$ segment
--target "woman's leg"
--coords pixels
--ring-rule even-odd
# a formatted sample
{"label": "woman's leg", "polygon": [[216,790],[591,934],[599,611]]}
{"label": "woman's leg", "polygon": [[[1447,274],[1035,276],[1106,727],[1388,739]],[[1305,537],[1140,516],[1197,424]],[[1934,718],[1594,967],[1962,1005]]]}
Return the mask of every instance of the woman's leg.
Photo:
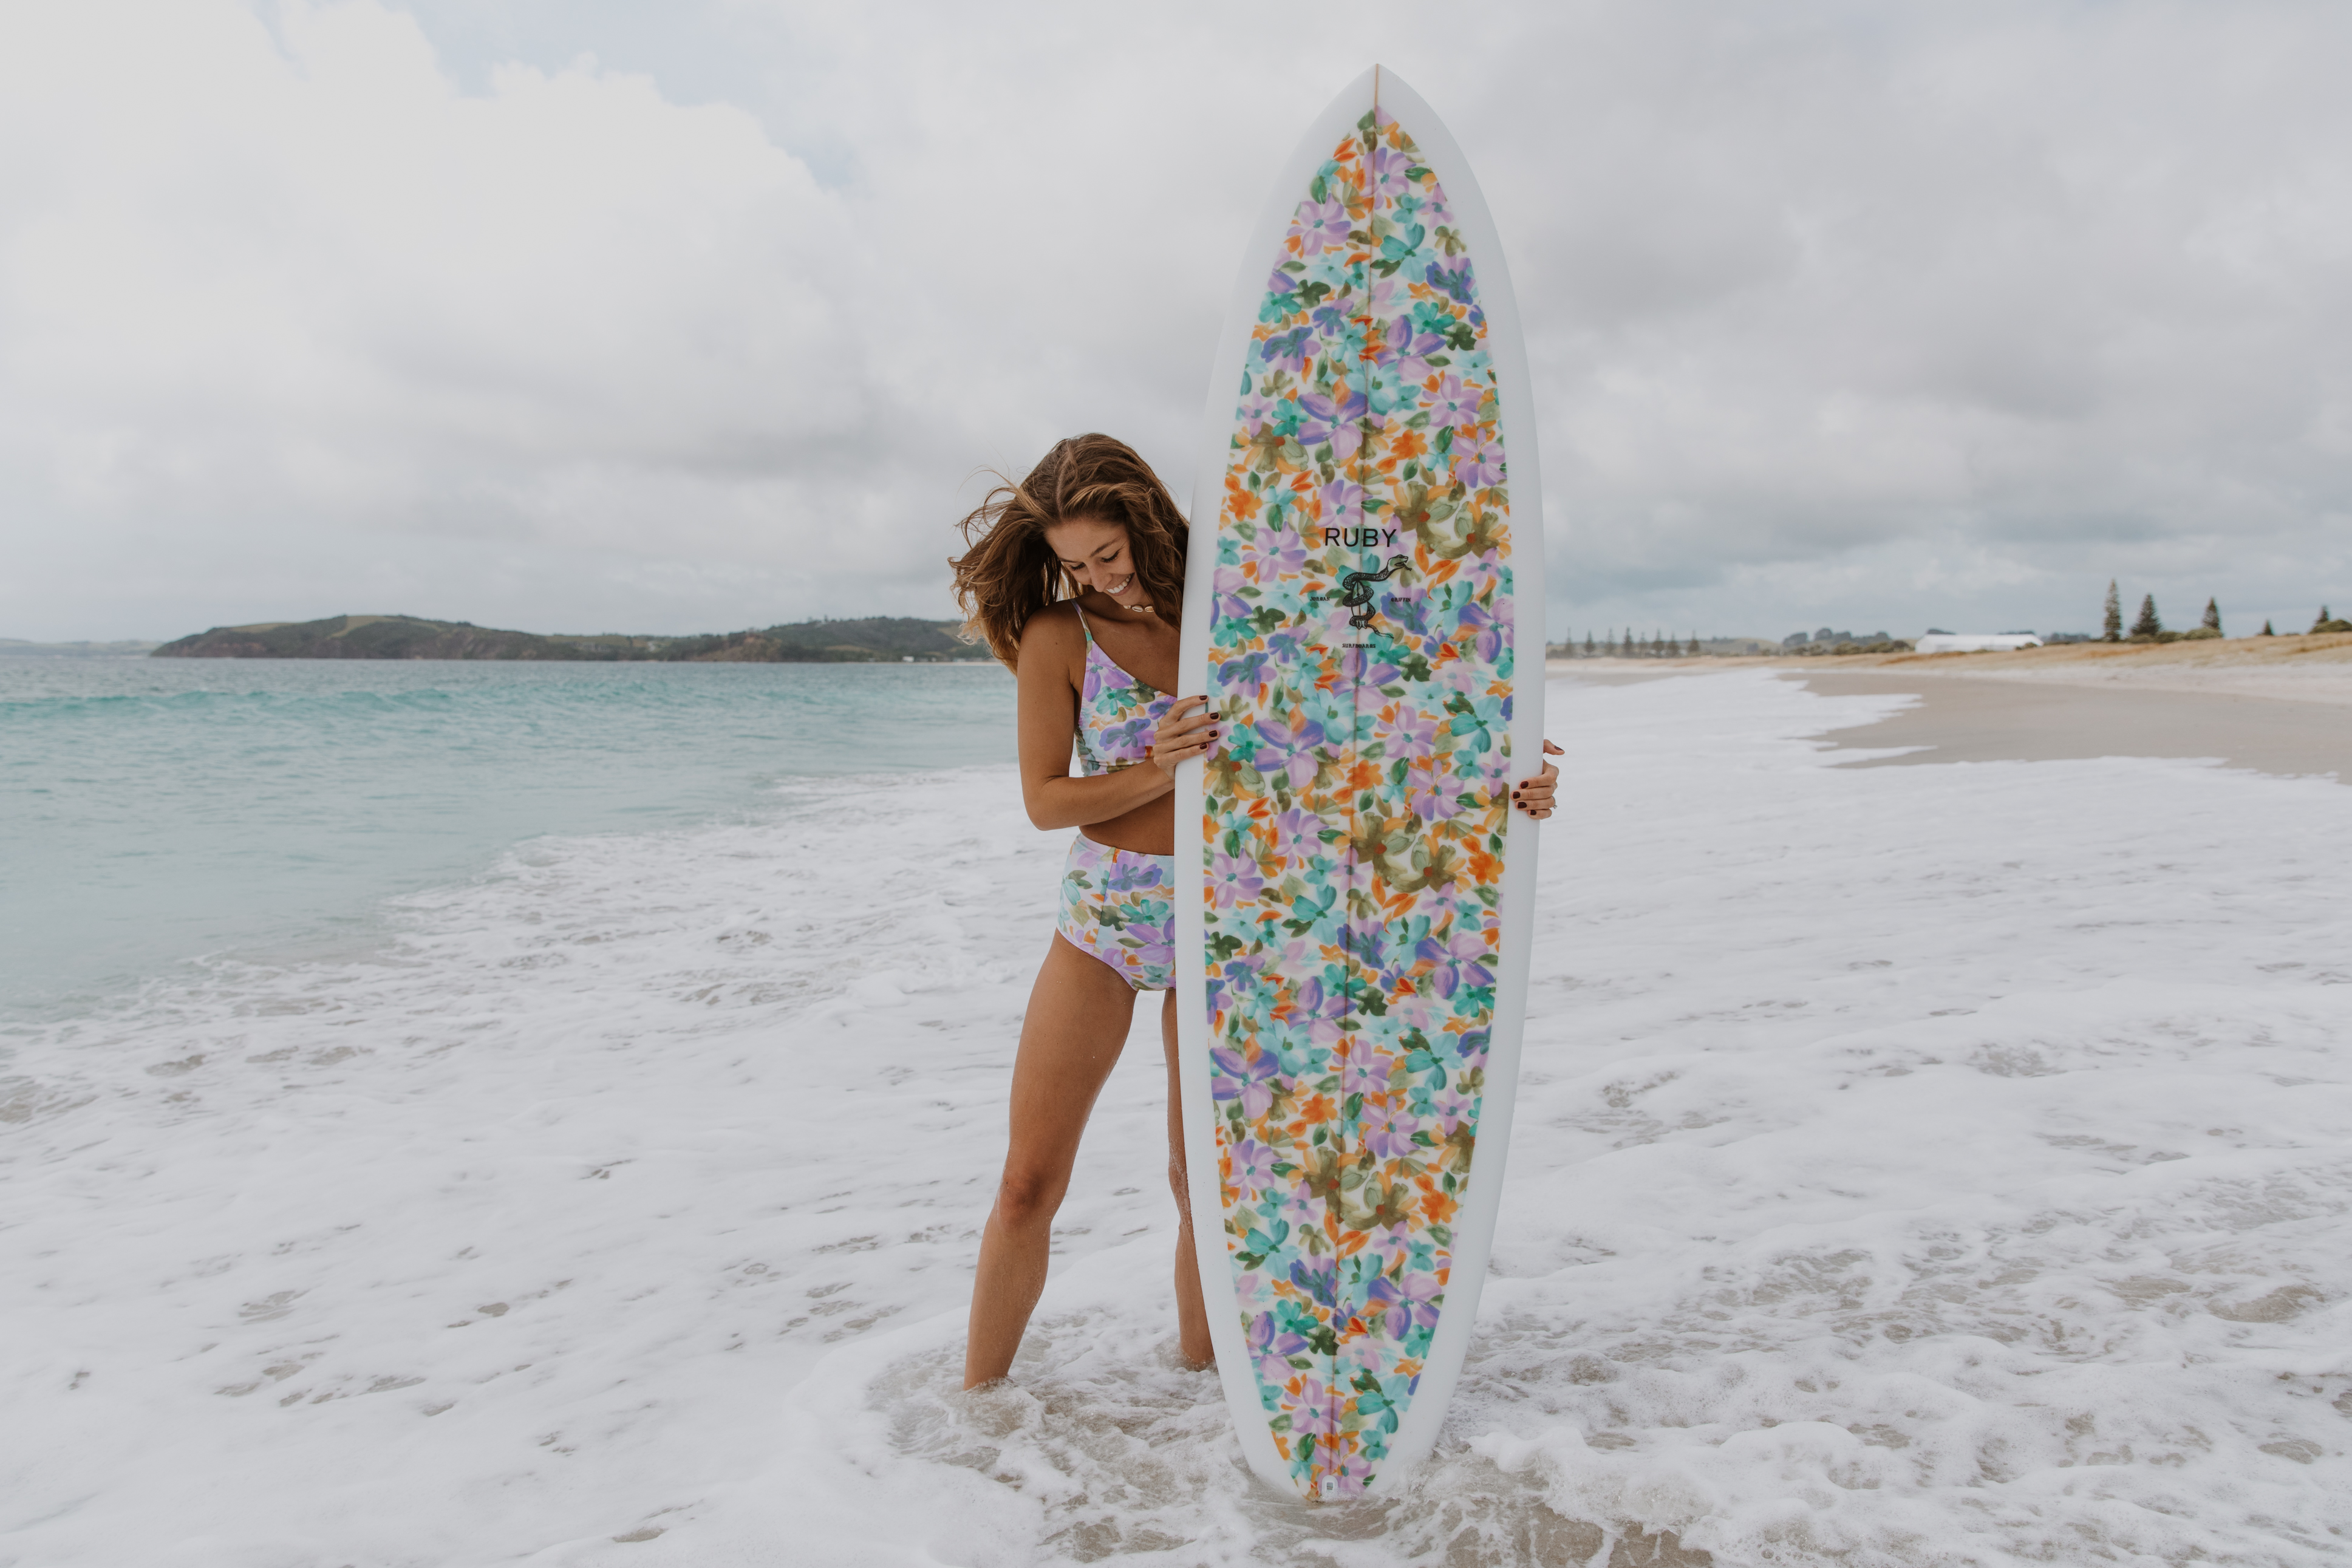
{"label": "woman's leg", "polygon": [[1082,1131],[1100,1088],[1118,1058],[1132,1019],[1134,993],[1123,976],[1056,935],[1036,979],[1025,1015],[1012,1081],[1010,1149],[991,1215],[984,1229],[970,1321],[964,1384],[967,1389],[1005,1377],[1046,1279],[1052,1221],[1066,1191]]}
{"label": "woman's leg", "polygon": [[1174,1269],[1174,1285],[1179,1321],[1181,1353],[1187,1363],[1197,1369],[1213,1364],[1214,1358],[1198,1267],[1189,1195],[1181,1110],[1175,992],[1170,991],[1163,1005],[1163,1041],[1168,1074],[1168,1124],[1170,1145],[1170,1181],[1180,1215]]}

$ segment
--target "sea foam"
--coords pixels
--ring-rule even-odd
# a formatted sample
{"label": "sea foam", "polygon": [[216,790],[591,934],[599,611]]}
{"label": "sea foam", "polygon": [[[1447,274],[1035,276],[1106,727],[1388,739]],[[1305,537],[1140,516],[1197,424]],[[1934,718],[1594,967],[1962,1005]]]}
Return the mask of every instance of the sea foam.
{"label": "sea foam", "polygon": [[12,1331],[0,1469],[0,1564],[1034,1563],[1150,1553],[1178,1563],[2335,1563],[2344,1544],[2352,1312],[2352,920],[2320,846],[2352,830],[2352,791],[2145,760],[1839,771],[1811,737],[1867,721],[1902,699],[1828,699],[1745,671],[1614,689],[1555,684],[1553,731],[1568,746],[1564,811],[1547,831],[1524,1079],[1494,1265],[1462,1390],[1433,1464],[1386,1504],[1314,1509],[1265,1490],[1243,1468],[1214,1382],[1175,1358],[1156,1020],[1147,1005],[1096,1112],[1055,1242],[1055,1273],[1010,1388],[956,1392],[971,1266],[1002,1151],[1007,1074],[1066,841],[1028,827],[1009,768],[785,783],[758,820],[533,842],[480,879],[395,901],[382,948],[334,963],[218,963],[23,1037],[7,1085],[0,1297]]}

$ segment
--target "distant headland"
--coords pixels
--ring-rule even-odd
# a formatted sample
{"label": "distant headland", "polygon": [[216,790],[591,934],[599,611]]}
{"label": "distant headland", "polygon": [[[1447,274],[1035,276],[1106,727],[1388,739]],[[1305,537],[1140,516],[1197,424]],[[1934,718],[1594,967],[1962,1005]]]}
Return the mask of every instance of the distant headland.
{"label": "distant headland", "polygon": [[737,632],[675,637],[540,634],[397,615],[344,615],[314,621],[216,627],[153,647],[151,658],[420,659],[777,663],[787,662],[942,662],[991,659],[986,645],[964,642],[958,635],[961,623],[899,617],[820,619]]}
{"label": "distant headland", "polygon": [[0,637],[0,656],[19,654],[26,655],[102,656],[151,653],[159,645],[151,640],[139,640],[44,642]]}

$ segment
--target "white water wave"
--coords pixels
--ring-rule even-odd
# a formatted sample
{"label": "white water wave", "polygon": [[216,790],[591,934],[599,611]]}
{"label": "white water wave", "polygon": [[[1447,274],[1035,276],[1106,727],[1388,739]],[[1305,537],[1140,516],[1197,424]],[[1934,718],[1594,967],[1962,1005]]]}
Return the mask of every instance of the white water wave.
{"label": "white water wave", "polygon": [[1837,771],[1807,738],[1901,700],[1821,698],[1756,674],[1553,691],[1569,806],[1548,832],[1525,1077],[1494,1268],[1465,1382],[1434,1463],[1389,1504],[1312,1509],[1264,1491],[1243,1470],[1213,1381],[1175,1360],[1156,1029],[1147,1009],[1097,1111],[1015,1388],[955,1393],[971,1258],[1001,1154],[1006,1074],[1064,845],[1026,826],[1008,771],[795,785],[772,822],[534,845],[481,881],[405,902],[399,942],[364,963],[219,969],[22,1044],[9,1096],[0,1291],[14,1334],[0,1464],[0,1563],[1029,1563],[1141,1554],[1177,1563],[2336,1563],[2352,1522],[2339,1479],[2352,1425],[2351,919],[2320,846],[2346,839],[2352,791],[2179,763],[2130,761]]}

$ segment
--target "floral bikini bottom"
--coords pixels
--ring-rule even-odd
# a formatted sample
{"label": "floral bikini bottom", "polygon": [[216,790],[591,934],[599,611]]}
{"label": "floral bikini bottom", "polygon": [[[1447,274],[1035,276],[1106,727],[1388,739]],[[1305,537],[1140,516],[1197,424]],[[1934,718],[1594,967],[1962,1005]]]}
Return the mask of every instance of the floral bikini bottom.
{"label": "floral bikini bottom", "polygon": [[1172,984],[1173,938],[1173,857],[1144,854],[1098,845],[1080,833],[1070,847],[1062,880],[1056,931],[1068,942],[1113,968],[1137,991],[1168,990]]}

